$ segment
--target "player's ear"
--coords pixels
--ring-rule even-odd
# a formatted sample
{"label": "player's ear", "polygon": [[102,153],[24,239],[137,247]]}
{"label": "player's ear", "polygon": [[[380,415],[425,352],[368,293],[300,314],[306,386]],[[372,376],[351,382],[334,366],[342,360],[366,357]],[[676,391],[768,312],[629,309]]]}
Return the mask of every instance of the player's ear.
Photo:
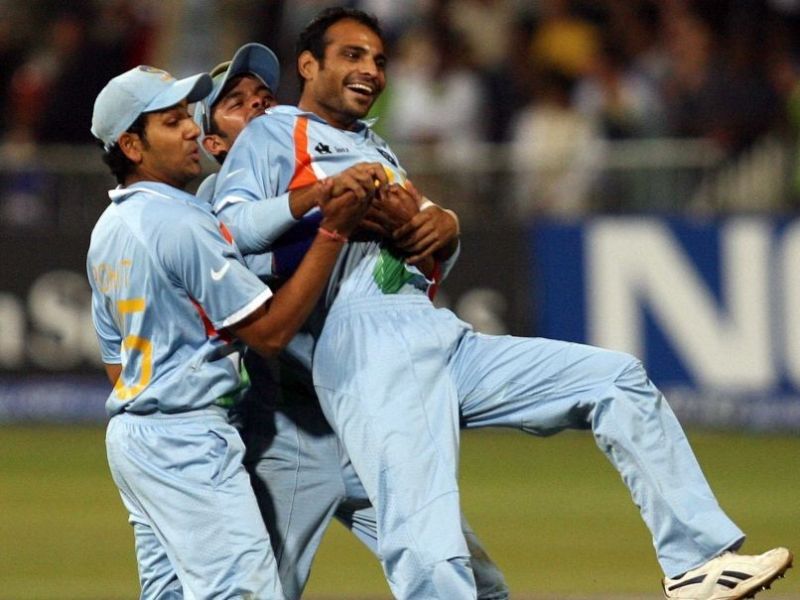
{"label": "player's ear", "polygon": [[207,152],[213,156],[216,156],[223,152],[228,152],[228,146],[221,137],[215,134],[211,134],[204,137],[202,141],[202,145]]}
{"label": "player's ear", "polygon": [[303,79],[307,81],[312,80],[319,69],[319,62],[309,50],[305,50],[300,55],[297,62],[298,68],[298,72]]}
{"label": "player's ear", "polygon": [[139,164],[142,159],[142,145],[140,136],[137,133],[125,132],[119,137],[118,144],[120,149],[126,157],[134,163]]}

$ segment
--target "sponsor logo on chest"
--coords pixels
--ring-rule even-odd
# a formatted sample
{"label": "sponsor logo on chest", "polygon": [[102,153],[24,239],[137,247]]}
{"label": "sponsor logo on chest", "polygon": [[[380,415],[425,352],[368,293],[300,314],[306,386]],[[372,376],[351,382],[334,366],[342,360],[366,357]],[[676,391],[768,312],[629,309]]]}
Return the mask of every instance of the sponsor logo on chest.
{"label": "sponsor logo on chest", "polygon": [[326,144],[322,142],[318,142],[313,148],[314,152],[319,155],[329,155],[335,153],[350,153],[352,149],[345,147],[337,146],[333,146]]}

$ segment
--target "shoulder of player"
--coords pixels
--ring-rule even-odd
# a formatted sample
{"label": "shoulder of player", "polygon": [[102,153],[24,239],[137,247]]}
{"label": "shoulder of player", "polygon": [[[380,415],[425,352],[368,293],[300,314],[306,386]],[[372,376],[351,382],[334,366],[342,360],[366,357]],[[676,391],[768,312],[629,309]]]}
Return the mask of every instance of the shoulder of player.
{"label": "shoulder of player", "polygon": [[295,107],[289,107],[279,106],[268,110],[265,114],[259,116],[253,119],[245,128],[242,135],[260,135],[266,132],[272,132],[293,129],[298,116],[296,109],[293,111],[282,109],[292,109]]}
{"label": "shoulder of player", "polygon": [[225,165],[229,165],[231,156],[239,156],[247,154],[255,154],[261,156],[268,155],[280,148],[288,148],[287,140],[292,140],[295,121],[294,117],[284,113],[275,113],[269,112],[254,119],[245,127],[234,143],[221,171],[225,172]]}
{"label": "shoulder of player", "polygon": [[132,202],[121,204],[122,208],[126,204],[130,205],[130,210],[135,212],[143,230],[157,235],[162,233],[167,236],[195,227],[199,224],[215,220],[208,202],[191,194],[178,190],[161,190],[143,189],[141,193],[131,197]]}

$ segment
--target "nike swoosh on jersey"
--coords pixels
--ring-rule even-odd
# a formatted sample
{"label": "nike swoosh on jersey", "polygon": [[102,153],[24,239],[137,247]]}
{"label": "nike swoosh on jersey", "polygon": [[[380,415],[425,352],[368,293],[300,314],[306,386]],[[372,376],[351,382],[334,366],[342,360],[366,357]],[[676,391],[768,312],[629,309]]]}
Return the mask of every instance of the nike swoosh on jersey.
{"label": "nike swoosh on jersey", "polygon": [[218,270],[211,269],[211,277],[214,281],[218,281],[222,279],[231,266],[230,262],[225,261],[227,262]]}
{"label": "nike swoosh on jersey", "polygon": [[227,179],[236,175],[244,171],[244,168],[240,168],[230,172],[231,173],[226,174],[225,179]]}

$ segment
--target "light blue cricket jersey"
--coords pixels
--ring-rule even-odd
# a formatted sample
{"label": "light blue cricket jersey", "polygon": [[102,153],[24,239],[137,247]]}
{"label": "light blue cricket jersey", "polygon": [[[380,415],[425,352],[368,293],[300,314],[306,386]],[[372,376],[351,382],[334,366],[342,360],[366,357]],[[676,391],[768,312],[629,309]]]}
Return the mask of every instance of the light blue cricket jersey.
{"label": "light blue cricket jersey", "polygon": [[[359,122],[356,131],[336,129],[317,116],[292,106],[279,106],[269,110],[266,115],[252,121],[237,138],[217,178],[214,196],[214,211],[229,225],[243,253],[261,252],[296,222],[289,211],[288,191],[336,174],[360,162],[377,162],[383,164],[390,182],[404,183],[406,179],[406,173],[389,147],[365,122]],[[325,314],[335,298],[360,297],[389,294],[426,294],[431,282],[415,267],[409,266],[392,254],[383,242],[349,242],[340,255],[319,308],[308,322],[309,331],[316,335],[321,329]],[[455,255],[447,263],[445,270],[455,262]]]}
{"label": "light blue cricket jersey", "polygon": [[143,414],[159,411],[169,413],[203,408],[238,390],[240,383],[238,351],[243,347],[217,332],[242,320],[270,298],[272,291],[244,266],[241,254],[224,226],[215,218],[206,202],[166,184],[147,182],[109,191],[113,203],[104,211],[93,230],[87,260],[87,269],[92,292],[92,313],[104,363],[123,365],[121,377],[106,402],[107,413],[112,416],[123,410]]}
{"label": "light blue cricket jersey", "polygon": [[[267,283],[274,274],[273,261],[273,256],[271,252],[266,252],[262,253],[250,253],[244,255],[245,263],[249,269]],[[207,204],[211,208],[213,201],[213,197],[217,173],[212,173],[205,178],[198,188],[196,193],[196,197]],[[282,223],[278,220],[278,226]]]}

